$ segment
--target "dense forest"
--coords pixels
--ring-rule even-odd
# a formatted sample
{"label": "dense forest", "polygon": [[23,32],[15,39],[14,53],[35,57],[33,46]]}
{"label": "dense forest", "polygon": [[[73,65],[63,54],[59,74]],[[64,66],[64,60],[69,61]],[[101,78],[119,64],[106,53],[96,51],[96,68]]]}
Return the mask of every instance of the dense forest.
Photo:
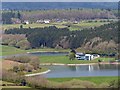
{"label": "dense forest", "polygon": [[68,8],[70,9],[58,10],[47,10],[43,11],[45,10],[39,11],[27,11],[21,12],[22,19],[25,20],[33,20],[35,21],[41,19],[51,19],[49,20],[56,19],[62,20],[64,19],[74,21],[76,20],[77,21],[91,19],[114,19],[116,18],[116,14],[111,10],[99,9],[79,9],[81,8],[76,9]]}
{"label": "dense forest", "polygon": [[117,23],[110,23],[112,24],[102,25],[103,26],[87,29],[86,29],[79,31],[69,31],[69,29],[65,28],[57,28],[54,26],[47,27],[41,28],[16,28],[4,31],[6,32],[4,33],[8,35],[12,34],[14,35],[18,34],[22,34],[26,35],[26,37],[28,41],[30,44],[31,48],[47,47],[54,48],[64,48],[64,49],[68,48],[72,48],[77,49],[75,48],[80,48],[93,51],[101,51],[112,52],[117,51],[118,43],[118,27]]}
{"label": "dense forest", "polygon": [[10,10],[6,11],[6,10],[2,12],[2,20],[3,24],[13,24],[13,23],[16,19],[16,21],[25,22],[23,21],[27,20],[32,23],[36,23],[37,20],[40,20],[49,19],[49,20],[57,22],[58,21],[63,21],[67,20],[72,21],[90,20],[91,19],[116,19],[118,15],[117,12],[118,14],[117,10],[105,9],[81,9],[79,8],[75,9],[69,8],[69,9],[53,10],[33,10],[35,11],[31,10],[22,10],[24,11]]}
{"label": "dense forest", "polygon": [[14,11],[16,12],[10,11],[6,11],[4,12],[3,10],[2,15],[2,20],[0,20],[4,23],[2,24],[13,24],[12,19],[15,18],[17,19],[21,19],[21,15],[19,11]]}

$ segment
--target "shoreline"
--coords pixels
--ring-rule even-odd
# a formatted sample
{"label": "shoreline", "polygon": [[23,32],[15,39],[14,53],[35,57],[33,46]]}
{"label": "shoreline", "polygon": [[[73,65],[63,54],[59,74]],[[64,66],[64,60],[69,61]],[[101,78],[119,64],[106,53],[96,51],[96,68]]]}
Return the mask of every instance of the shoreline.
{"label": "shoreline", "polygon": [[54,66],[58,66],[56,65],[62,66],[66,65],[67,66],[73,66],[86,65],[90,65],[103,64],[120,64],[120,63],[111,63],[105,62],[107,63],[100,62],[102,63],[92,63],[80,64],[68,64],[56,63],[43,63],[39,65],[48,66],[53,65]]}
{"label": "shoreline", "polygon": [[39,73],[27,74],[23,76],[35,76],[45,74],[51,71],[52,70],[49,70],[42,72]]}

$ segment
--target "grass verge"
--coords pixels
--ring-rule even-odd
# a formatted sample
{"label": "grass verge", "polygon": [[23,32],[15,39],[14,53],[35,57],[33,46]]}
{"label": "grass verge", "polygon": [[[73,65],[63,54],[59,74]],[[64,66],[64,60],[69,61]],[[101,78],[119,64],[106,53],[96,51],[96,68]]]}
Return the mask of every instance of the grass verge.
{"label": "grass verge", "polygon": [[94,60],[89,61],[87,60],[76,60],[78,59],[73,60],[69,60],[69,57],[67,56],[40,56],[40,62],[43,63],[56,63],[69,64],[80,64],[93,63],[98,63],[98,59],[103,60],[105,61],[103,62],[109,62],[107,61],[116,60],[113,58],[98,58]]}
{"label": "grass verge", "polygon": [[64,78],[48,78],[48,80],[58,82],[62,82],[69,81],[75,79],[81,80],[84,81],[89,81],[94,83],[98,85],[104,83],[109,83],[114,80],[118,80],[120,77],[116,76],[104,76],[100,77],[78,77]]}

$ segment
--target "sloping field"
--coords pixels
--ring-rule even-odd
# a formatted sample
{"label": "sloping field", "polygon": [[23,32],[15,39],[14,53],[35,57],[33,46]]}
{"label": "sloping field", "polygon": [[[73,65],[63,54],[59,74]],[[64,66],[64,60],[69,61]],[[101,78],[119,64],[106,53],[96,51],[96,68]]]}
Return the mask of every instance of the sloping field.
{"label": "sloping field", "polygon": [[2,68],[4,69],[8,69],[6,70],[11,69],[15,66],[17,66],[21,64],[21,63],[13,61],[8,60],[4,60],[3,62],[2,60]]}

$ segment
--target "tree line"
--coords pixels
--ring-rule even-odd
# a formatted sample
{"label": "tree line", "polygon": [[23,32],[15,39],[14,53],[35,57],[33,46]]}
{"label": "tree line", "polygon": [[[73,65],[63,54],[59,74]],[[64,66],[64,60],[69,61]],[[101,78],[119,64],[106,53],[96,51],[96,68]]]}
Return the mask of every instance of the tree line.
{"label": "tree line", "polygon": [[12,24],[13,22],[12,23],[12,18],[16,18],[21,19],[22,16],[21,15],[19,11],[3,11],[2,14],[2,23],[5,24]]}
{"label": "tree line", "polygon": [[17,11],[12,10],[10,11],[3,11],[2,14],[2,20],[3,24],[12,24],[12,18],[17,18],[21,20],[21,21],[28,20],[31,22],[36,22],[37,20],[48,19],[52,20],[56,19],[63,20],[68,20],[75,21],[75,20],[77,21],[91,19],[115,19],[117,17],[116,12],[115,10],[99,9],[75,9],[69,8],[71,9],[55,10],[37,10]]}

